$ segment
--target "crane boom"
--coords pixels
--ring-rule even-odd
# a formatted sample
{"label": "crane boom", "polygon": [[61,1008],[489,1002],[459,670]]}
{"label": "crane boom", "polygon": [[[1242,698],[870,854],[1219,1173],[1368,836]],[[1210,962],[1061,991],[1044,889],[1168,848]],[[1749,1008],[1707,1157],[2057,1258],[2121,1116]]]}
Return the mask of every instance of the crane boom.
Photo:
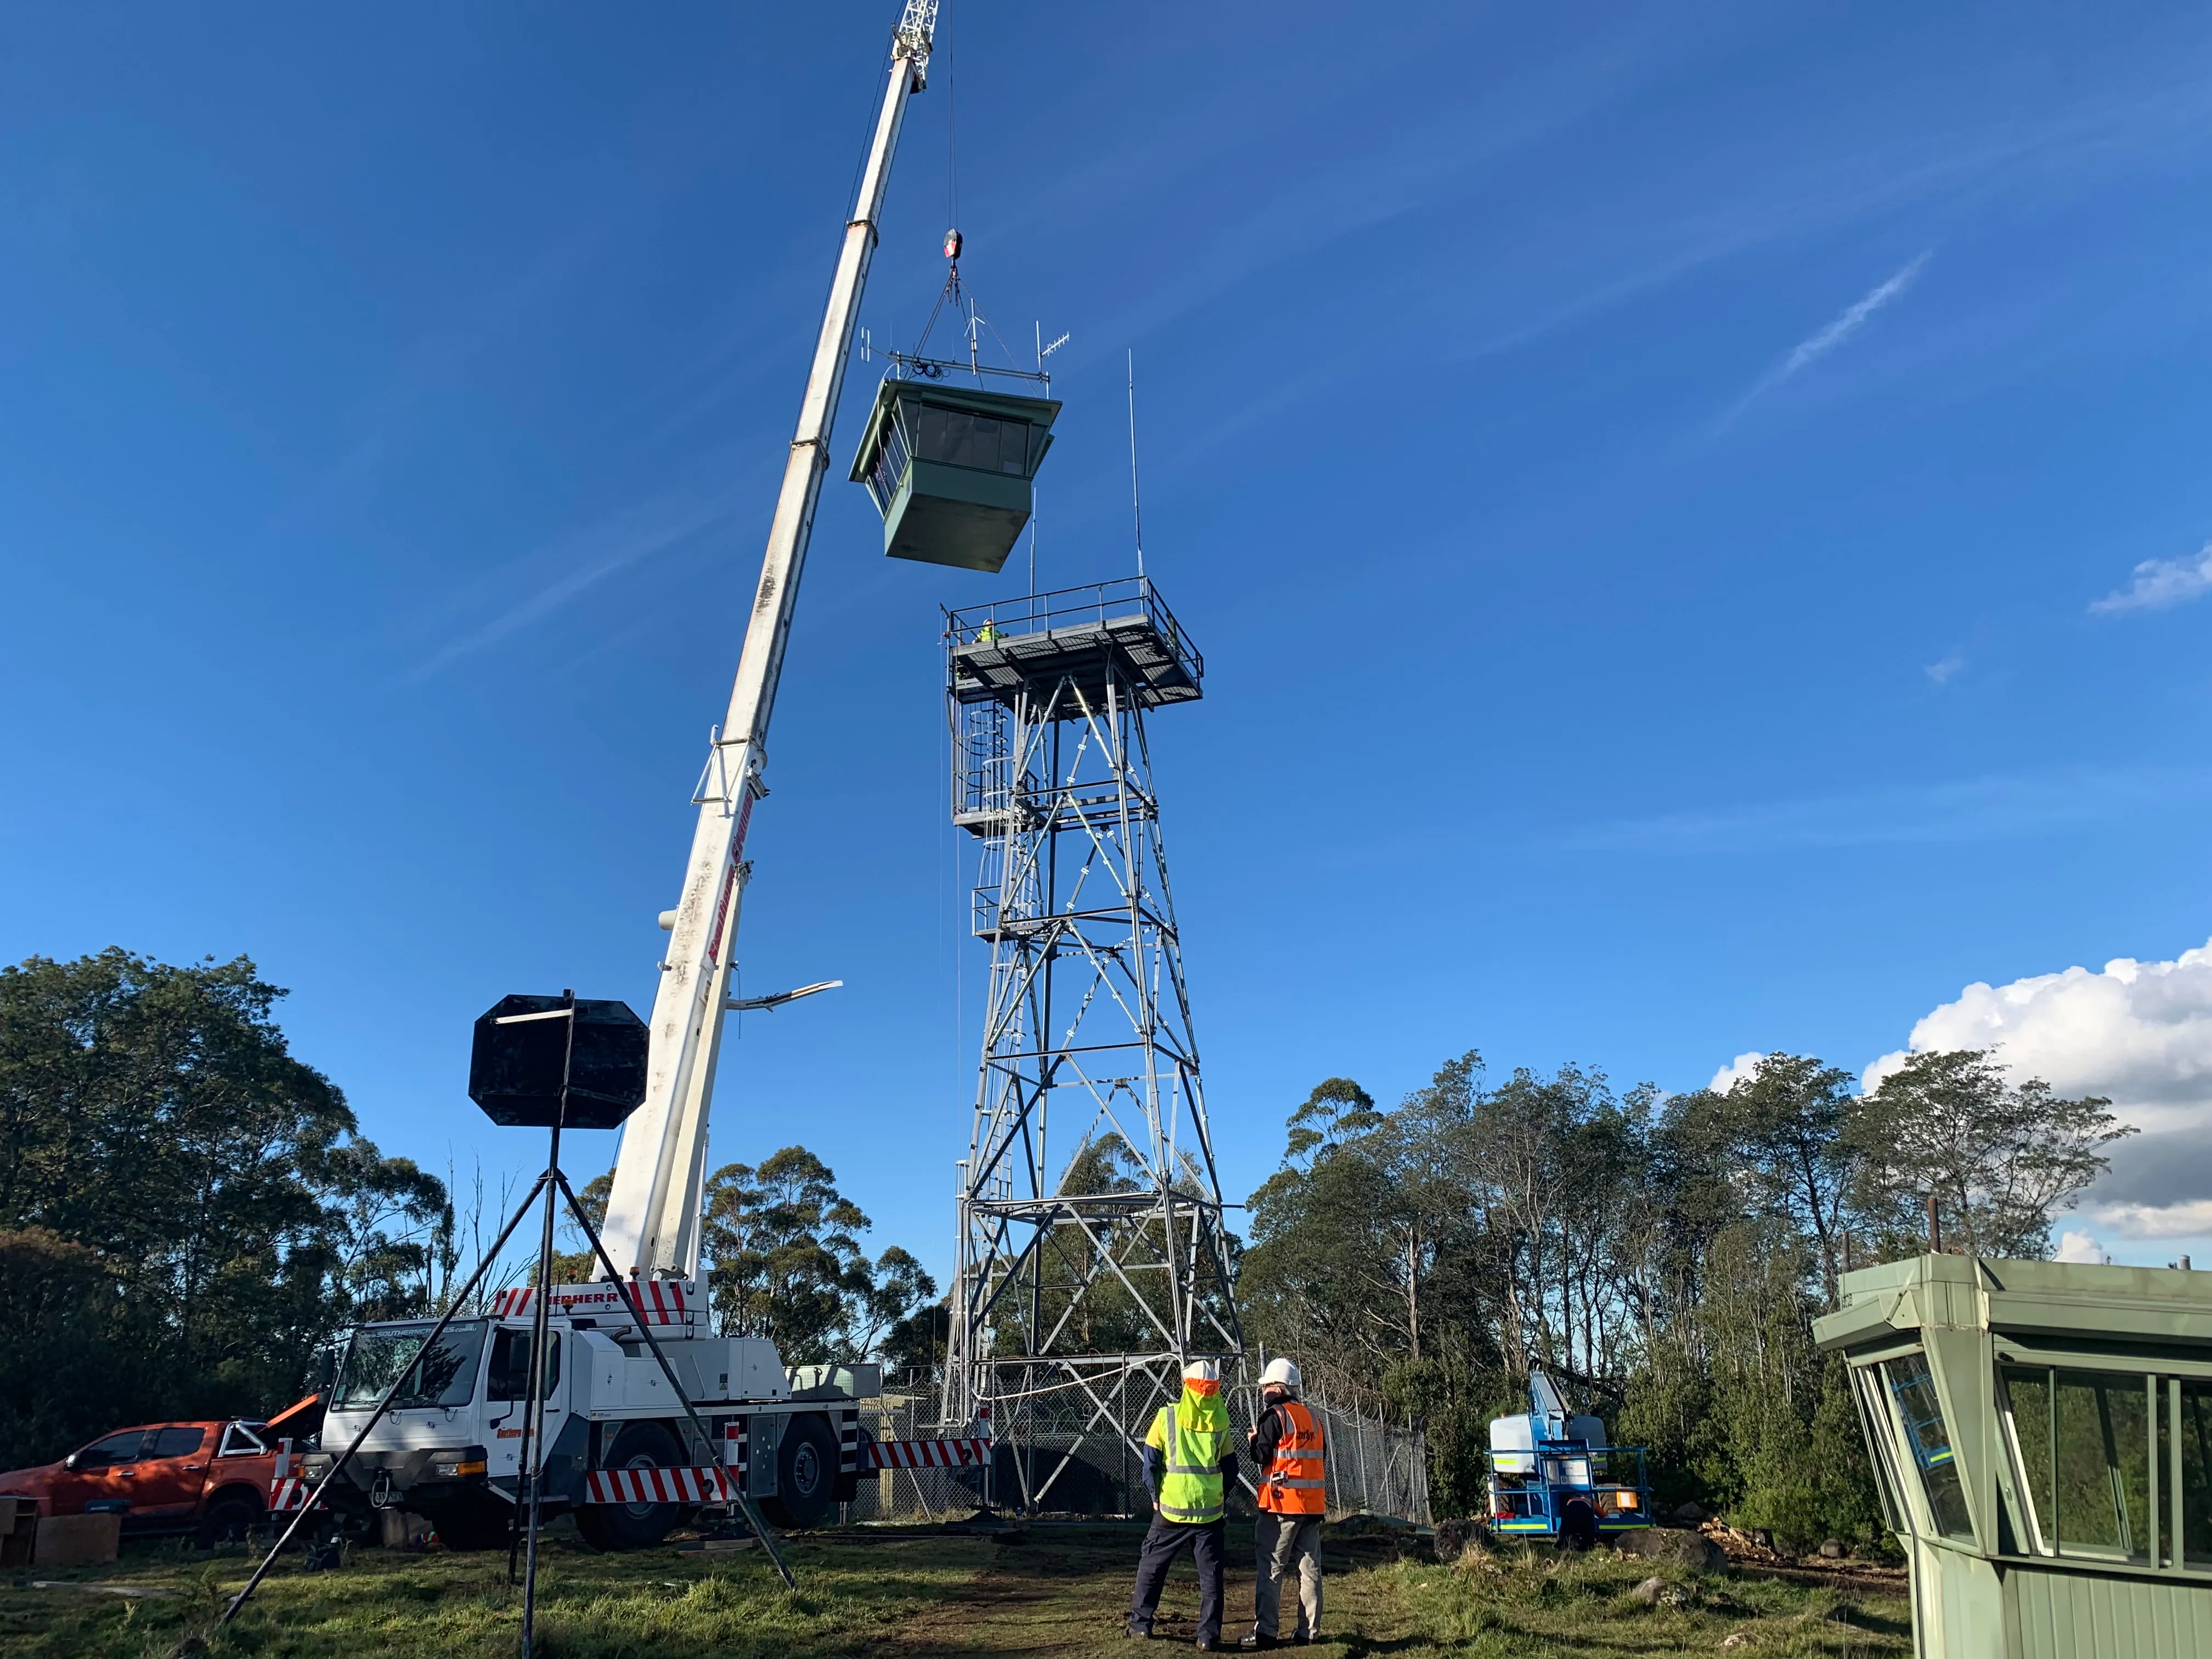
{"label": "crane boom", "polygon": [[771,526],[725,722],[716,729],[696,799],[699,814],[680,901],[673,912],[651,1021],[647,1099],[626,1125],[603,1232],[611,1261],[634,1277],[695,1279],[700,1255],[699,1229],[708,1121],[743,894],[748,874],[744,849],[754,806],[764,794],[765,744],[866,274],[907,97],[924,87],[939,0],[905,0],[872,143],[840,253]]}

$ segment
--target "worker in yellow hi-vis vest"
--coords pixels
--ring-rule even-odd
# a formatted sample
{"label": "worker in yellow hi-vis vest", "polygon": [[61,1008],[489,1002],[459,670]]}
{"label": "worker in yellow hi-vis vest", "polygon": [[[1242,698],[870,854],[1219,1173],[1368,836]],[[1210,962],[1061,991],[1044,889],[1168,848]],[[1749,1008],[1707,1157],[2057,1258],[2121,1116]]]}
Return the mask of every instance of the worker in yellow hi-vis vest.
{"label": "worker in yellow hi-vis vest", "polygon": [[1216,1364],[1196,1360],[1183,1367],[1182,1395],[1176,1403],[1161,1407],[1146,1434],[1143,1473],[1153,1496],[1154,1515],[1143,1545],[1127,1633],[1148,1638],[1170,1566],[1185,1547],[1191,1549],[1200,1580],[1200,1604],[1195,1646],[1201,1651],[1219,1648],[1224,1607],[1224,1544],[1226,1480],[1235,1475],[1237,1458]]}
{"label": "worker in yellow hi-vis vest", "polygon": [[1326,1454],[1324,1430],[1319,1418],[1299,1400],[1303,1376],[1294,1362],[1280,1357],[1269,1361],[1261,1376],[1262,1412],[1249,1437],[1248,1450],[1258,1467],[1255,1628],[1239,1644],[1247,1650],[1276,1647],[1280,1637],[1280,1598],[1285,1578],[1296,1573],[1299,1603],[1291,1640],[1304,1644],[1321,1640],[1322,1583],[1320,1540],[1326,1504]]}

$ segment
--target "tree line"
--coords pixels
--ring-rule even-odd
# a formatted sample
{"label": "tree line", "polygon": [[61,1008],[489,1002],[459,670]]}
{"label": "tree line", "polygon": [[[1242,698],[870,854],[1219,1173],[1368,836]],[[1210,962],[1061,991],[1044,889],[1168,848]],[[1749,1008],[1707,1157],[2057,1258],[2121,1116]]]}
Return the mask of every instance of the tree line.
{"label": "tree line", "polygon": [[1548,1077],[1523,1068],[1493,1086],[1479,1053],[1466,1052],[1389,1109],[1351,1079],[1327,1079],[1291,1115],[1280,1169],[1255,1195],[1238,1292],[1249,1338],[1310,1362],[1339,1394],[1365,1399],[1425,1428],[1436,1513],[1482,1513],[1488,1419],[1525,1409],[1529,1371],[1548,1370],[1625,1444],[1645,1443],[1660,1501],[1720,1510],[1802,1546],[1832,1536],[1874,1542],[1880,1518],[1841,1363],[1814,1350],[1810,1321],[1833,1304],[1844,1271],[1926,1249],[1933,1216],[1945,1248],[1996,1257],[2047,1255],[2052,1222],[2106,1166],[2102,1148],[2125,1133],[2101,1098],[2061,1099],[2039,1080],[2014,1084],[1984,1050],[1917,1054],[1864,1094],[1848,1073],[1810,1057],[1774,1053],[1727,1088],[1664,1097],[1650,1084],[1617,1092],[1602,1073],[1568,1065]]}
{"label": "tree line", "polygon": [[[480,1174],[457,1204],[453,1181],[379,1151],[331,1079],[292,1054],[274,1012],[285,991],[264,981],[248,958],[172,966],[117,948],[67,963],[38,957],[0,969],[0,1469],[53,1458],[109,1428],[144,1420],[272,1413],[313,1388],[318,1352],[349,1324],[443,1312],[496,1234],[510,1191],[488,1197]],[[726,1332],[774,1337],[791,1363],[851,1358],[912,1340],[937,1289],[914,1256],[896,1246],[871,1259],[860,1246],[868,1218],[836,1190],[834,1172],[801,1146],[717,1172],[708,1194],[708,1291]],[[495,1265],[471,1312],[535,1264],[513,1258]],[[561,1276],[599,1277],[574,1253]],[[605,1212],[604,1176],[580,1194]]]}

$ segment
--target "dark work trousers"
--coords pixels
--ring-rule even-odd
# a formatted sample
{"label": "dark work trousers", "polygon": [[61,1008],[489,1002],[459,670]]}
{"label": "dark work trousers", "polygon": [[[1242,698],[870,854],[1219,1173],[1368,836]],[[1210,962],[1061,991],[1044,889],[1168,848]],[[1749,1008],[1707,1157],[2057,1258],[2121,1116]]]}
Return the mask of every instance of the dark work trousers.
{"label": "dark work trousers", "polygon": [[1200,1525],[1170,1522],[1156,1514],[1144,1539],[1128,1624],[1133,1632],[1149,1632],[1171,1563],[1186,1547],[1191,1548],[1200,1582],[1200,1603],[1196,1636],[1198,1641],[1219,1642],[1224,1609],[1224,1520]]}

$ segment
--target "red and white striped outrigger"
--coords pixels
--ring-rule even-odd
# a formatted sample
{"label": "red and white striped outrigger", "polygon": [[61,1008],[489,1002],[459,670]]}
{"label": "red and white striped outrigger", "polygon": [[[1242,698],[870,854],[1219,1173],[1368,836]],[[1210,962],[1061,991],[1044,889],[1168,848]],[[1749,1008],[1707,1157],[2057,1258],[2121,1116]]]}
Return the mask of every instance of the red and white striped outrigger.
{"label": "red and white striped outrigger", "polygon": [[745,1419],[732,1419],[723,1428],[723,1465],[589,1470],[585,1478],[584,1504],[677,1503],[712,1505],[734,1505],[745,1484],[750,1426]]}
{"label": "red and white striped outrigger", "polygon": [[991,1460],[994,1442],[987,1437],[975,1437],[943,1439],[880,1442],[871,1443],[869,1449],[873,1467],[878,1469],[960,1468],[988,1467]]}
{"label": "red and white striped outrigger", "polygon": [[584,1502],[590,1504],[644,1504],[676,1503],[690,1504],[725,1505],[736,1504],[742,1478],[737,1472],[710,1465],[592,1470],[586,1474]]}
{"label": "red and white striped outrigger", "polygon": [[995,1447],[988,1405],[979,1414],[975,1424],[981,1432],[970,1436],[920,1440],[875,1442],[869,1449],[873,1467],[878,1469],[902,1469],[989,1468]]}

